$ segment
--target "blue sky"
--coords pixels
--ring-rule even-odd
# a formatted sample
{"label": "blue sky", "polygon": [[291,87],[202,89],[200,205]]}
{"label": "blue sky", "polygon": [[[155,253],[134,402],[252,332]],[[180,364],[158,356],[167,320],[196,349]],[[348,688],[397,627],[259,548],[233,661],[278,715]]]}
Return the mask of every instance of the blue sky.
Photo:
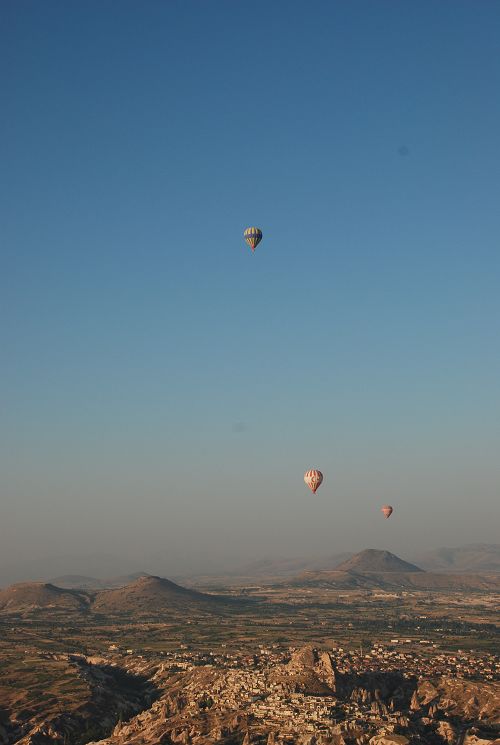
{"label": "blue sky", "polygon": [[[10,2],[0,7],[1,149],[0,202],[1,416],[0,559],[102,549],[138,558],[168,546],[174,563],[180,554],[248,556],[323,553],[374,546],[394,550],[498,539],[500,415],[500,248],[500,101],[499,6],[497,2],[251,2],[146,2],[80,2]],[[301,480],[309,466],[323,469],[326,483],[312,499]],[[261,226],[265,238],[253,256],[241,237],[248,224]],[[389,532],[377,509],[388,500],[396,509]]]}

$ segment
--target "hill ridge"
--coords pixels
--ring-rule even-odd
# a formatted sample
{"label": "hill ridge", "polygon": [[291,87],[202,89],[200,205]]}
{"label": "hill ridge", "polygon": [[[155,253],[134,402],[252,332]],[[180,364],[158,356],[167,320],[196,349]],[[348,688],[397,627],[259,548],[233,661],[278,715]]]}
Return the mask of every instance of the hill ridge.
{"label": "hill ridge", "polygon": [[61,588],[49,582],[24,582],[14,584],[0,591],[0,611],[15,612],[23,612],[45,608],[53,608],[83,610],[89,609],[90,596],[83,591]]}
{"label": "hill ridge", "polygon": [[230,602],[229,598],[205,593],[182,586],[166,578],[154,575],[141,576],[123,587],[103,590],[97,593],[94,597],[91,608],[100,612],[124,612],[135,611],[146,612],[173,609],[179,610],[192,608],[213,607],[220,604],[226,604]]}

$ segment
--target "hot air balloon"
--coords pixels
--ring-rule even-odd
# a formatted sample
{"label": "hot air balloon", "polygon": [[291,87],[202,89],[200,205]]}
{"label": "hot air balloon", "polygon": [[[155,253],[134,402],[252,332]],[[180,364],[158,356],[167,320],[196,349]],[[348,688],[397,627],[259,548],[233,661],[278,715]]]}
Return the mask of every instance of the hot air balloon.
{"label": "hot air balloon", "polygon": [[248,227],[244,232],[244,237],[246,241],[251,248],[253,252],[262,239],[262,232],[259,228],[255,227]]}
{"label": "hot air balloon", "polygon": [[393,507],[389,505],[384,505],[381,507],[381,511],[386,519],[390,517],[393,512]]}
{"label": "hot air balloon", "polygon": [[321,484],[323,480],[323,474],[319,470],[313,469],[307,471],[304,475],[304,480],[306,484],[311,490],[314,494]]}

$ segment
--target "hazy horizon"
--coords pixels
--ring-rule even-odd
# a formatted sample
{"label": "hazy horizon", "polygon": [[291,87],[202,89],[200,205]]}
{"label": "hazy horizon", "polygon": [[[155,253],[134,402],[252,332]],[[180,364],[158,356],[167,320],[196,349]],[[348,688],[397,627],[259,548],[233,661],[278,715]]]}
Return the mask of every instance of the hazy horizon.
{"label": "hazy horizon", "polygon": [[[0,565],[2,577],[20,566],[66,563],[92,565],[92,557],[110,556],[109,566],[127,565],[118,573],[171,565],[173,574],[270,557],[320,557],[374,546],[408,559],[429,548],[498,542],[500,519],[500,292],[500,149],[499,4],[421,2],[417,4],[301,2],[205,3],[55,2],[4,3],[0,9],[0,74],[5,108],[0,123],[0,300],[4,321],[0,330]],[[326,479],[314,497],[303,483],[303,472],[320,467]],[[243,240],[243,230],[257,224],[265,236],[253,256]],[[396,508],[388,521],[379,512],[384,502]]]}
{"label": "hazy horizon", "polygon": [[[34,560],[3,564],[0,568],[0,587],[19,582],[52,580],[61,576],[80,575],[98,579],[110,579],[142,572],[180,581],[213,576],[228,577],[248,574],[255,577],[264,572],[259,565],[269,562],[271,575],[280,573],[282,569],[291,574],[298,574],[309,563],[316,569],[331,569],[346,558],[345,554],[356,554],[366,549],[389,550],[381,546],[356,546],[347,551],[332,551],[326,554],[286,555],[271,554],[256,556],[241,554],[205,554],[196,551],[191,555],[175,555],[158,552],[136,557],[108,554],[86,555],[71,554],[42,556]],[[490,544],[481,543],[456,546],[439,546],[415,552],[401,551],[397,554],[401,559],[418,564],[440,549],[467,548],[494,548],[500,554],[500,543]],[[281,563],[288,565],[283,568]]]}

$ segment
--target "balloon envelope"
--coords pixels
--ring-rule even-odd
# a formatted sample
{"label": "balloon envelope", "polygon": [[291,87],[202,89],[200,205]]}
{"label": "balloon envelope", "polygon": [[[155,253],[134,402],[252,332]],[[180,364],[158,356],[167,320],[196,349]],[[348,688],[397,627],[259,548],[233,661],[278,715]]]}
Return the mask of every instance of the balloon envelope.
{"label": "balloon envelope", "polygon": [[248,227],[244,232],[244,237],[246,241],[253,251],[254,251],[256,247],[262,239],[262,232],[259,228],[255,227]]}
{"label": "balloon envelope", "polygon": [[323,475],[320,471],[315,469],[307,470],[304,476],[304,480],[306,484],[311,490],[314,494],[321,484],[323,480]]}
{"label": "balloon envelope", "polygon": [[386,519],[390,517],[393,512],[393,507],[389,505],[386,505],[382,506],[381,511]]}

